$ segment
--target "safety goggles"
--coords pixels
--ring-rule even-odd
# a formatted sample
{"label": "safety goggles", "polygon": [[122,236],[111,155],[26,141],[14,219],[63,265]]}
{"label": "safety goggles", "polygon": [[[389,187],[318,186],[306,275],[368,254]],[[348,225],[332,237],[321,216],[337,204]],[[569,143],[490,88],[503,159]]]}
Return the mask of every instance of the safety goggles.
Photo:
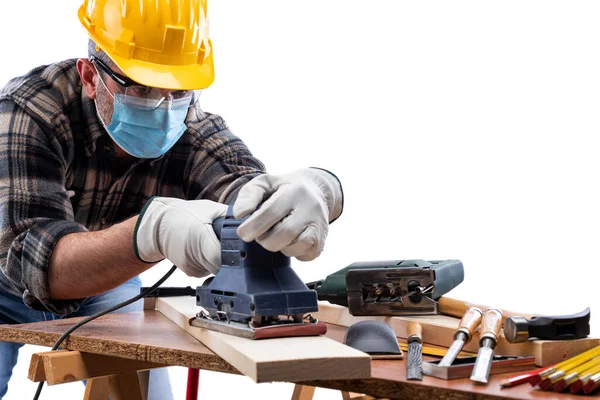
{"label": "safety goggles", "polygon": [[[112,93],[107,89],[111,95],[119,94],[122,95],[126,102],[135,103],[144,102],[150,109],[154,109],[160,106],[164,107],[167,106],[171,107],[175,104],[180,105],[189,99],[189,107],[193,107],[200,97],[201,90],[172,90],[156,88],[142,85],[123,75],[117,73],[112,70],[97,57],[91,56],[90,61],[96,65],[114,81],[117,83],[115,93]],[[105,87],[106,87],[104,80],[100,77]]]}

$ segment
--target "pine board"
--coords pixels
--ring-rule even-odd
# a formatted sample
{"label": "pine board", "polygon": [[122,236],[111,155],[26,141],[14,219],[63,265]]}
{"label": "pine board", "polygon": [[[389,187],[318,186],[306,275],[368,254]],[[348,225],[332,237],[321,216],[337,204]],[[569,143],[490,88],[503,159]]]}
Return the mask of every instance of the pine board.
{"label": "pine board", "polygon": [[156,303],[157,310],[175,323],[241,372],[256,382],[287,381],[289,382],[318,379],[352,379],[367,378],[371,376],[370,357],[364,353],[323,336],[251,340],[192,326],[189,323],[190,318],[194,318],[198,310],[193,296],[159,298]]}

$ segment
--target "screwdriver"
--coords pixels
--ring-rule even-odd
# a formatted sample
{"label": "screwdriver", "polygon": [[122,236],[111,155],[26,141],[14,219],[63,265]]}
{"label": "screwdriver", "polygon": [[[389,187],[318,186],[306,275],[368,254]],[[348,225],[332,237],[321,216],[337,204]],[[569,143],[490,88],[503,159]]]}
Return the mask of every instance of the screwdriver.
{"label": "screwdriver", "polygon": [[470,307],[466,312],[460,321],[458,329],[454,336],[454,341],[443,358],[438,365],[441,367],[450,367],[462,349],[471,339],[474,333],[482,321],[483,313],[478,307]]}
{"label": "screwdriver", "polygon": [[487,308],[483,317],[480,340],[480,347],[470,379],[476,382],[487,383],[493,359],[495,349],[502,324],[502,313],[499,309],[491,308]]}

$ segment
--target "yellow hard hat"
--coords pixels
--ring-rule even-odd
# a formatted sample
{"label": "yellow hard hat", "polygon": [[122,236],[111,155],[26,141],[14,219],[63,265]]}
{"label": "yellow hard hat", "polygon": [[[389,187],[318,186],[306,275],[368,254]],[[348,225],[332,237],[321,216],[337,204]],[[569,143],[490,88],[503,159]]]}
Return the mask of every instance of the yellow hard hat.
{"label": "yellow hard hat", "polygon": [[203,89],[211,85],[214,80],[214,69],[212,45],[208,32],[207,0],[85,0],[77,15],[90,37],[115,63],[129,78],[143,85],[159,88],[181,90]]}

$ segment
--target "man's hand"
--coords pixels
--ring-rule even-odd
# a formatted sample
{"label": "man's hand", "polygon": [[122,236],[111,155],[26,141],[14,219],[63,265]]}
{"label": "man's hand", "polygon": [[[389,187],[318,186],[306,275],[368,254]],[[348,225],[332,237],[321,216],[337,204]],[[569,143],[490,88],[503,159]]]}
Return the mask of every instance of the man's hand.
{"label": "man's hand", "polygon": [[[246,243],[255,240],[266,249],[273,252],[280,251],[287,256],[296,258],[302,261],[310,261],[319,256],[323,250],[328,232],[329,222],[337,218],[342,212],[343,195],[340,183],[332,174],[319,169],[307,168],[287,175],[261,175],[252,180],[241,189],[234,204],[233,213],[235,218],[242,218],[249,214],[253,213],[238,229],[238,234]],[[260,209],[256,210],[260,204]]]}
{"label": "man's hand", "polygon": [[216,274],[220,266],[221,255],[220,242],[216,236],[212,224],[215,219],[225,216],[228,206],[208,200],[185,200],[162,197],[156,197],[151,199],[140,214],[134,234],[134,246],[137,257],[144,262],[155,263],[165,258],[169,260],[189,276],[202,277],[212,273]]}

